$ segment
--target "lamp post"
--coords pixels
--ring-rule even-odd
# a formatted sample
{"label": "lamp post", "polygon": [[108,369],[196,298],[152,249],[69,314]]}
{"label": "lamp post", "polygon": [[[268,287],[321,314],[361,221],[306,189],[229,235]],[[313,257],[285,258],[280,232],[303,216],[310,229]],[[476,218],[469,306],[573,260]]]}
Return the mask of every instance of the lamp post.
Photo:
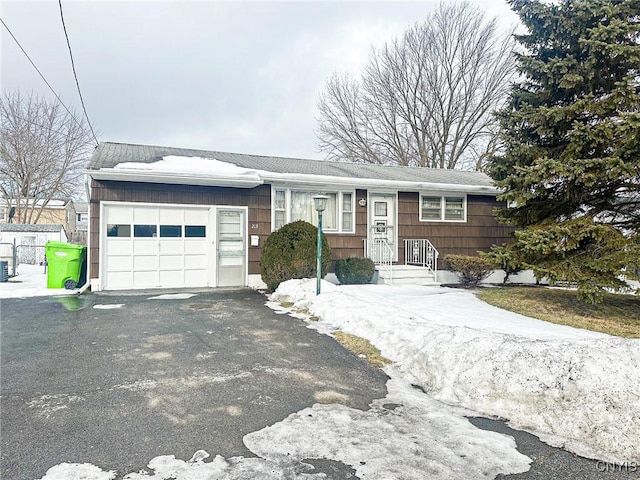
{"label": "lamp post", "polygon": [[318,212],[317,244],[317,253],[316,257],[317,265],[317,279],[316,294],[319,295],[321,290],[322,262],[322,216],[323,212],[326,208],[327,202],[329,197],[325,195],[317,195],[313,197],[315,210]]}

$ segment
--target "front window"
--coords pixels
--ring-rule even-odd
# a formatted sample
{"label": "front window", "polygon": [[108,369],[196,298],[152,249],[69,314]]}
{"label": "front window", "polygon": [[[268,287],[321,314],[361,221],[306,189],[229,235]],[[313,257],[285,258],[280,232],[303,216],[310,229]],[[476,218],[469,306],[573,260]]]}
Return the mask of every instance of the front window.
{"label": "front window", "polygon": [[318,220],[318,214],[315,209],[313,197],[321,193],[328,197],[327,205],[323,215],[323,230],[344,233],[354,233],[354,220],[353,215],[354,207],[353,202],[355,197],[354,192],[322,192],[281,188],[275,188],[273,192],[273,227],[275,231],[286,223],[302,220],[317,226]]}
{"label": "front window", "polygon": [[466,196],[462,195],[457,196],[439,195],[421,195],[420,200],[420,221],[455,221],[462,222],[466,221]]}

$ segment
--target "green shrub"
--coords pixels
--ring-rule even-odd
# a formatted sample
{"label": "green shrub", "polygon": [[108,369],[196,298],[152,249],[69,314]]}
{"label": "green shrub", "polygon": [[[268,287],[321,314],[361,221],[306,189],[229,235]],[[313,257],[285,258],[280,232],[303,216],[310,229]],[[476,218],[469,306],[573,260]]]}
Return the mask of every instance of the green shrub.
{"label": "green shrub", "polygon": [[522,258],[518,251],[513,248],[511,244],[506,244],[499,246],[496,245],[492,246],[491,251],[486,253],[480,253],[481,258],[487,261],[496,269],[502,269],[505,273],[503,280],[503,284],[506,284],[510,276],[517,274],[524,269],[524,263]]}
{"label": "green shrub", "polygon": [[370,258],[348,258],[336,261],[335,268],[335,273],[341,284],[366,284],[371,282],[375,269],[375,264]]}
{"label": "green shrub", "polygon": [[461,285],[467,288],[472,288],[477,286],[482,280],[486,278],[493,272],[492,264],[483,258],[465,255],[444,255],[443,260],[450,270],[454,272],[458,276]]}
{"label": "green shrub", "polygon": [[[316,277],[317,228],[308,222],[297,221],[285,225],[269,235],[264,244],[260,260],[261,276],[269,290],[273,291],[284,281],[292,279],[311,278]],[[326,238],[323,232],[322,261],[322,277],[326,276],[331,263],[331,251]]]}

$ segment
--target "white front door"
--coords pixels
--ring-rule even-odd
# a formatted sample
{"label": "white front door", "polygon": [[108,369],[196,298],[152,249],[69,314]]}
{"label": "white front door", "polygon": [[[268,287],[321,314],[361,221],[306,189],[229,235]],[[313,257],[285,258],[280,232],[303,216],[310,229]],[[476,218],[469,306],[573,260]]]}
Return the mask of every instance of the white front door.
{"label": "white front door", "polygon": [[396,196],[395,194],[385,194],[371,193],[369,197],[369,229],[368,233],[369,257],[376,262],[381,262],[387,251],[392,253],[392,261],[396,261],[397,255]]}

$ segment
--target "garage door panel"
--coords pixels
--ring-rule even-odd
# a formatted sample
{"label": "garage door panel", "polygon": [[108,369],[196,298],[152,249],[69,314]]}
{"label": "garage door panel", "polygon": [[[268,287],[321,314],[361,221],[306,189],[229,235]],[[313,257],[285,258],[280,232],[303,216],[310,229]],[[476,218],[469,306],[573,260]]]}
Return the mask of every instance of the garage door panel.
{"label": "garage door panel", "polygon": [[160,270],[160,284],[164,287],[176,287],[184,285],[184,274],[183,270]]}
{"label": "garage door panel", "polygon": [[119,289],[131,288],[133,285],[133,271],[123,272],[111,271],[106,274],[106,282],[109,288]]}
{"label": "garage door panel", "polygon": [[184,212],[184,221],[186,225],[209,225],[209,211],[201,209],[186,209]]}
{"label": "garage door panel", "polygon": [[184,213],[184,209],[170,208],[163,208],[159,210],[159,216],[160,224],[174,225],[180,225],[183,223]]}
{"label": "garage door panel", "polygon": [[124,256],[116,255],[109,255],[109,266],[110,270],[115,272],[120,271],[130,272],[133,267],[132,257],[129,255]]}
{"label": "garage door panel", "polygon": [[164,255],[160,257],[160,264],[159,266],[161,271],[168,270],[182,270],[184,266],[184,261],[182,255]]}
{"label": "garage door panel", "polygon": [[182,239],[177,239],[175,240],[160,240],[160,255],[170,254],[168,255],[175,254],[183,254],[183,246],[184,244]]}
{"label": "garage door panel", "polygon": [[158,256],[147,256],[141,255],[139,256],[134,256],[133,267],[135,271],[157,271],[159,266],[158,265]]}
{"label": "garage door panel", "polygon": [[134,211],[133,218],[135,224],[158,224],[158,208],[154,207],[136,207],[132,210]]}
{"label": "garage door panel", "polygon": [[184,265],[185,269],[204,269],[207,264],[207,255],[184,255]]}
{"label": "garage door panel", "polygon": [[107,239],[106,245],[107,251],[109,255],[131,255],[133,249],[131,240],[125,239]]}
{"label": "garage door panel", "polygon": [[205,240],[194,240],[186,239],[184,247],[186,254],[196,254],[200,255],[208,253],[209,243]]}
{"label": "garage door panel", "polygon": [[133,210],[129,207],[121,206],[117,206],[109,205],[105,210],[105,223],[110,224],[131,224],[133,220]]}
{"label": "garage door panel", "polygon": [[140,239],[133,242],[133,251],[134,255],[158,255],[158,244],[157,240],[140,240]]}
{"label": "garage door panel", "polygon": [[200,270],[195,270],[185,271],[184,285],[188,287],[197,287],[206,286],[208,282],[208,272],[205,268]]}
{"label": "garage door panel", "polygon": [[159,287],[158,280],[158,274],[157,270],[153,271],[138,271],[134,270],[133,275],[134,288],[149,287]]}

